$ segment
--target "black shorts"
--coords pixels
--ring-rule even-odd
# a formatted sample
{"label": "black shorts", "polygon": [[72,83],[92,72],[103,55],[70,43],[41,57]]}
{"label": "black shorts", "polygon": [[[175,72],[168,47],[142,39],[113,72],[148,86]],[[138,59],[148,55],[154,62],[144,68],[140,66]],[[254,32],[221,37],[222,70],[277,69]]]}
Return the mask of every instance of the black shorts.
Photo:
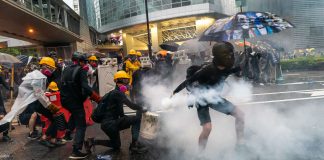
{"label": "black shorts", "polygon": [[210,103],[206,105],[203,105],[203,106],[197,103],[197,111],[198,117],[200,121],[200,124],[203,125],[207,123],[211,122],[210,114],[209,112],[209,108],[211,108],[215,110],[228,115],[232,113],[234,111],[235,107],[232,103],[223,98],[222,97],[222,101],[216,104],[212,104]]}

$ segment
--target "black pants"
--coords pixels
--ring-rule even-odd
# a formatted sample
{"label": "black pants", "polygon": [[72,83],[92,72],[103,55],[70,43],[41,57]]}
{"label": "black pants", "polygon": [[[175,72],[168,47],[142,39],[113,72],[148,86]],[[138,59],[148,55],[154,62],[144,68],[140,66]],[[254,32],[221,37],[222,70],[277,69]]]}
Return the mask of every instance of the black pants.
{"label": "black pants", "polygon": [[3,133],[3,136],[7,136],[9,132],[10,125],[11,124],[7,122],[7,123],[0,125],[0,133]]}
{"label": "black pants", "polygon": [[0,114],[6,115],[7,113],[5,109],[4,103],[1,91],[0,89]]}
{"label": "black pants", "polygon": [[67,108],[71,114],[68,124],[68,129],[70,132],[76,128],[76,131],[73,144],[73,151],[77,151],[82,150],[84,140],[85,136],[86,128],[87,127],[86,124],[85,112],[83,106],[80,107],[82,108],[74,109],[76,108],[69,110],[71,109]]}
{"label": "black pants", "polygon": [[111,140],[95,140],[95,145],[101,145],[113,148],[114,149],[119,149],[121,145],[120,135],[120,131],[132,127],[131,129],[132,135],[132,139],[133,141],[137,141],[139,136],[140,127],[141,119],[141,112],[137,112],[135,116],[125,116],[118,119],[112,120],[104,120],[102,124],[101,123],[101,128],[110,139]]}
{"label": "black pants", "polygon": [[49,111],[49,110],[42,106],[42,104],[37,100],[35,101],[31,104],[34,108],[35,112],[36,112],[43,115],[44,116],[48,119],[51,123],[48,128],[45,134],[47,136],[52,136],[50,137],[55,138],[57,133],[57,129],[53,115],[53,113]]}

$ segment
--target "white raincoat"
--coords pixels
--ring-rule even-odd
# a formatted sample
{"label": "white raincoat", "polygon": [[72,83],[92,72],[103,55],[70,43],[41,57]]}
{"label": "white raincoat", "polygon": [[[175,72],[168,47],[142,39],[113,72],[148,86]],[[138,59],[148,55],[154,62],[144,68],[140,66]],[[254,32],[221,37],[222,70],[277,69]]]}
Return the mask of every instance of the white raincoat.
{"label": "white raincoat", "polygon": [[9,113],[5,115],[5,117],[0,121],[0,125],[5,124],[3,123],[11,122],[13,118],[24,111],[28,105],[36,100],[39,100],[42,105],[46,108],[51,104],[51,103],[45,95],[44,92],[46,89],[46,83],[47,77],[40,72],[39,70],[36,70],[29,73],[23,78],[22,77],[23,82],[22,83],[19,87],[18,95]]}

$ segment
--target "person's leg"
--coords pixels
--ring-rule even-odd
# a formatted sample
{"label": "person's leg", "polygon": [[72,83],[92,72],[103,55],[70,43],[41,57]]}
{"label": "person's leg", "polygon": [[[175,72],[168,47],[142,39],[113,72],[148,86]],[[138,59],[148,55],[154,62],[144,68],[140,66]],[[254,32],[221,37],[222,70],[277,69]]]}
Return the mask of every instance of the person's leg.
{"label": "person's leg", "polygon": [[86,125],[85,112],[83,108],[82,106],[82,108],[75,110],[74,109],[71,113],[72,119],[73,120],[75,125],[76,131],[73,144],[73,152],[80,152],[78,151],[82,150],[84,140],[86,129]]}
{"label": "person's leg", "polygon": [[[110,147],[116,150],[118,150],[120,148],[121,144],[119,129],[116,121],[109,121],[111,122],[106,122],[102,123],[101,128],[104,132],[109,138],[111,140],[107,140],[104,144],[104,146]],[[103,143],[99,143],[101,142],[99,140],[98,145],[103,145]],[[95,141],[96,146],[97,145],[97,141]]]}
{"label": "person's leg", "polygon": [[35,111],[31,116],[29,120],[28,126],[29,128],[29,133],[32,134],[35,130],[36,124],[37,114]]}
{"label": "person's leg", "polygon": [[211,132],[212,128],[211,120],[209,112],[209,107],[207,106],[202,106],[198,105],[197,111],[199,120],[202,127],[202,131],[199,137],[198,143],[199,145],[199,150],[200,152],[204,150],[205,150],[208,140],[209,136]]}
{"label": "person's leg", "polygon": [[241,143],[243,139],[244,133],[244,113],[237,107],[233,104],[227,100],[223,98],[221,99],[223,100],[216,104],[209,104],[209,107],[215,110],[225,114],[233,116],[235,119],[235,124],[237,139],[237,143]]}

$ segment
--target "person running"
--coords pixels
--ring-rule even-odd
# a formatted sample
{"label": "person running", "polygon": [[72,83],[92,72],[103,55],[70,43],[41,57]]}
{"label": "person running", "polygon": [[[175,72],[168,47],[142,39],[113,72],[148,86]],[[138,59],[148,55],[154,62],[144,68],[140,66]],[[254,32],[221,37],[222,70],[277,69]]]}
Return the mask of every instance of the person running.
{"label": "person running", "polygon": [[[101,128],[109,138],[111,140],[99,140],[92,138],[88,138],[85,143],[85,147],[88,152],[90,152],[92,147],[96,145],[100,145],[104,146],[109,147],[115,150],[119,150],[121,146],[120,131],[131,127],[132,137],[132,142],[129,148],[132,151],[136,153],[142,153],[147,151],[147,147],[142,144],[138,142],[142,112],[145,112],[142,107],[138,105],[133,103],[126,97],[125,93],[128,89],[127,86],[129,83],[130,78],[128,74],[124,71],[118,71],[114,76],[114,80],[116,84],[115,89],[106,94],[102,99],[102,104],[99,104],[100,113],[103,113],[102,120],[100,121],[101,125]],[[132,109],[137,111],[135,116],[126,116],[124,113],[123,106],[124,104]]]}
{"label": "person running", "polygon": [[238,68],[233,68],[234,62],[234,47],[228,42],[214,44],[212,52],[214,57],[212,64],[207,64],[200,66],[192,66],[187,69],[187,75],[186,80],[179,85],[173,92],[173,95],[176,94],[186,87],[196,99],[196,104],[198,116],[200,123],[202,127],[202,131],[199,137],[199,150],[202,151],[206,148],[207,143],[212,127],[211,120],[209,112],[209,108],[213,109],[222,113],[233,116],[235,119],[235,123],[237,140],[237,144],[242,144],[244,128],[244,115],[242,111],[233,104],[224,98],[217,95],[211,101],[210,97],[199,95],[202,93],[200,89],[214,91],[220,93],[222,89],[222,86],[226,78],[231,74],[236,72],[240,70],[239,66]]}

